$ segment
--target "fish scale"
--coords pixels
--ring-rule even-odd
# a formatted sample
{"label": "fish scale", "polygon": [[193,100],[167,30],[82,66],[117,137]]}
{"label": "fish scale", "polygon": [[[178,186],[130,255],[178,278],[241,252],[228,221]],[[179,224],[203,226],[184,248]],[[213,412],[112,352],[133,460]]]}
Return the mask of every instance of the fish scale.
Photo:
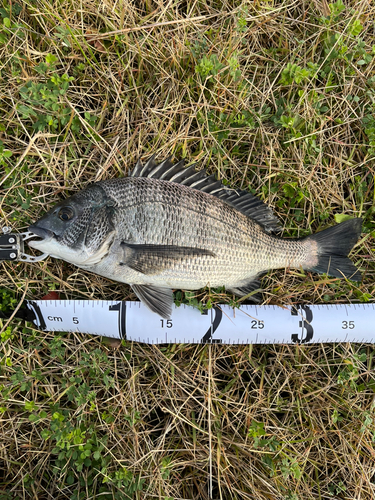
{"label": "fish scale", "polygon": [[167,160],[158,165],[152,158],[143,166],[139,161],[130,177],[103,181],[93,184],[60,203],[28,229],[42,239],[29,241],[29,245],[46,253],[113,280],[130,284],[137,295],[150,309],[166,318],[170,315],[173,298],[172,289],[196,290],[205,287],[225,287],[234,294],[244,296],[259,288],[259,277],[268,270],[287,267],[328,273],[334,276],[360,280],[360,274],[347,255],[361,233],[361,219],[354,219],[301,239],[287,239],[278,237],[278,221],[267,206],[249,192],[228,190],[219,182],[192,167],[184,169],[181,162],[175,165]]}

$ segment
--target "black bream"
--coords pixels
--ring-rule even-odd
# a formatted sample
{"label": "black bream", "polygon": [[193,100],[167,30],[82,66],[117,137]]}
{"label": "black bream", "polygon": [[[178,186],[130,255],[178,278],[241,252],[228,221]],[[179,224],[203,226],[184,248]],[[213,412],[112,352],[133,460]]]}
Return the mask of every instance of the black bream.
{"label": "black bream", "polygon": [[266,205],[248,192],[230,190],[203,171],[196,171],[194,166],[183,168],[183,161],[173,165],[168,159],[157,166],[153,157],[143,166],[139,161],[129,177],[102,181],[90,186],[58,204],[28,229],[41,239],[28,242],[31,247],[113,280],[130,284],[138,297],[153,311],[165,318],[170,317],[173,300],[172,289],[196,290],[206,286],[215,287],[225,286],[227,290],[238,296],[244,296],[260,287],[258,278],[270,269],[283,268],[300,268],[359,281],[361,274],[347,256],[361,233],[362,219],[352,219],[313,235],[299,239],[283,239],[276,236],[279,222]]}

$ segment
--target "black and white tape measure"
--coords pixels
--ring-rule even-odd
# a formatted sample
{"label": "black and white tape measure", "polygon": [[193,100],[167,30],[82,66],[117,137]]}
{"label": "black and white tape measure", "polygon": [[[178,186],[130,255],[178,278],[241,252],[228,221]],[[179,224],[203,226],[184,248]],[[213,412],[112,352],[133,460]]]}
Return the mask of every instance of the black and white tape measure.
{"label": "black and white tape measure", "polygon": [[375,304],[311,305],[286,306],[282,307],[270,305],[243,305],[238,309],[234,309],[227,305],[218,305],[204,313],[187,305],[174,306],[170,320],[163,319],[150,311],[141,302],[88,300],[42,300],[38,301],[25,301],[27,308],[35,315],[34,324],[42,330],[53,331],[78,332],[151,344],[180,343],[262,344],[300,344],[338,342],[375,343]]}

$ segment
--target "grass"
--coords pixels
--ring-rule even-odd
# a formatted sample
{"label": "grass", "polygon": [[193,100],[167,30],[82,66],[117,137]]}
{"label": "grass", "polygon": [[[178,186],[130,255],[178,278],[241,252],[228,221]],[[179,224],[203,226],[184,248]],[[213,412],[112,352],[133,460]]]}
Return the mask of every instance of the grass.
{"label": "grass", "polygon": [[[1,0],[0,17],[0,118],[1,216],[4,224],[20,232],[60,199],[98,180],[126,175],[139,157],[184,157],[215,173],[226,185],[250,190],[273,207],[283,224],[284,236],[301,237],[350,217],[364,217],[363,234],[351,257],[363,272],[363,282],[355,283],[294,271],[270,272],[265,280],[265,301],[280,304],[374,302],[374,235],[375,81],[374,8],[369,2],[283,1],[143,1]],[[372,345],[251,346],[179,345],[155,347],[129,343],[117,344],[83,335],[40,332],[15,320],[1,332],[0,367],[0,499],[238,499],[285,500],[320,499],[373,499],[375,495],[374,350]],[[54,289],[63,298],[134,299],[129,287],[84,272],[64,262],[51,259],[37,264],[3,263],[0,280],[3,307],[14,307],[21,296],[38,299]],[[224,294],[202,291],[195,298],[220,302],[233,300]]]}

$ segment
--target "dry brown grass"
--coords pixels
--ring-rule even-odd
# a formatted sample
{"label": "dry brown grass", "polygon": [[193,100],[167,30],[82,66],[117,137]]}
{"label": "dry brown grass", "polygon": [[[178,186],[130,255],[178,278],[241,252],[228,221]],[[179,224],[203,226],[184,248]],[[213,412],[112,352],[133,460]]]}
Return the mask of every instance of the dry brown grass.
{"label": "dry brown grass", "polygon": [[[139,157],[185,157],[214,172],[229,185],[252,190],[270,204],[283,222],[285,236],[303,236],[331,224],[339,214],[364,217],[364,232],[351,257],[364,273],[363,283],[355,284],[297,272],[269,272],[265,302],[286,303],[366,302],[374,299],[374,156],[375,152],[374,85],[374,6],[366,1],[348,3],[331,16],[327,1],[171,1],[24,0],[20,7],[4,0],[0,33],[1,81],[0,139],[13,156],[3,158],[0,209],[4,224],[20,231],[62,197],[83,188],[89,182],[126,174]],[[54,335],[13,323],[2,335],[0,347],[0,500],[21,499],[236,499],[283,500],[319,499],[371,500],[374,496],[374,404],[373,347],[369,345],[259,346],[175,345],[160,348],[135,344],[112,345],[84,335]],[[37,265],[3,264],[0,285],[6,301],[12,295],[39,298],[53,288],[64,298],[134,299],[128,288],[82,271],[66,263],[50,259]],[[65,74],[72,78],[67,89],[61,79],[48,88],[48,82]],[[62,90],[53,110],[48,90]],[[284,74],[289,62],[298,66],[297,75]],[[39,65],[52,55],[56,57],[45,70]],[[29,83],[40,86],[21,91]],[[308,71],[298,82],[298,71]],[[48,115],[52,125],[41,125]],[[39,131],[32,126],[39,119]]]}

